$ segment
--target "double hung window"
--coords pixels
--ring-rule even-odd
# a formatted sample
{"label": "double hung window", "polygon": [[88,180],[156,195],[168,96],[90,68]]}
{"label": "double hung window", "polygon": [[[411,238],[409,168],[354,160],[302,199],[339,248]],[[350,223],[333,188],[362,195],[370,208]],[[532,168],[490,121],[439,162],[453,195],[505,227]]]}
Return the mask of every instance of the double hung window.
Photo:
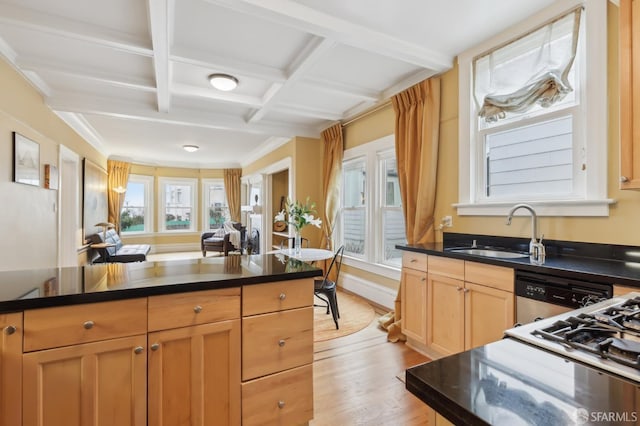
{"label": "double hung window", "polygon": [[548,9],[528,22],[516,33],[511,30],[460,56],[460,180],[458,214],[504,214],[507,208],[517,202],[531,202],[537,205],[542,215],[608,215],[608,202],[606,198],[606,42],[606,2],[586,1],[567,1]]}
{"label": "double hung window", "polygon": [[129,176],[120,218],[121,230],[121,234],[149,233],[153,231],[152,217],[153,199],[153,177],[140,175],[131,174]]}
{"label": "double hung window", "polygon": [[196,230],[196,221],[195,212],[197,211],[196,207],[197,180],[188,178],[159,178],[160,205],[159,212],[159,230],[162,232],[187,232]]}
{"label": "double hung window", "polygon": [[204,229],[206,230],[215,229],[221,227],[224,222],[231,220],[223,179],[207,179],[203,181],[204,213],[203,211]]}
{"label": "double hung window", "polygon": [[393,136],[389,136],[345,151],[343,163],[342,200],[338,226],[338,242],[345,245],[345,263],[386,275],[394,275],[389,268],[399,268],[401,264],[401,255],[394,245],[406,243],[404,220],[400,194]]}

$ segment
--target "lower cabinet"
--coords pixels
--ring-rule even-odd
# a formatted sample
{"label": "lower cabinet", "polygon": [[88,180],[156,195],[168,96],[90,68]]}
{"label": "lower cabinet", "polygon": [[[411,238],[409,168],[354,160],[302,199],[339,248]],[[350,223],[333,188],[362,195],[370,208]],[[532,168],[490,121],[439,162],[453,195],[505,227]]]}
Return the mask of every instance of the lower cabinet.
{"label": "lower cabinet", "polygon": [[313,416],[313,279],[306,279],[263,284],[243,287],[242,348],[242,426],[257,425],[295,425],[309,422]]}
{"label": "lower cabinet", "polygon": [[23,318],[22,313],[12,313],[8,314],[0,314],[0,426],[13,426],[21,424],[22,406],[22,389],[21,385],[22,357],[22,349],[23,333],[22,328]]}
{"label": "lower cabinet", "polygon": [[135,336],[32,352],[23,355],[23,426],[53,425],[76,426],[104,425],[123,426],[143,426],[147,424],[146,417],[147,410],[146,399],[147,376],[146,361],[146,335]]}
{"label": "lower cabinet", "polygon": [[148,372],[148,424],[156,426],[191,425],[197,426],[240,425],[240,319],[233,320],[149,333]]}
{"label": "lower cabinet", "polygon": [[429,256],[429,272],[427,282],[427,347],[441,355],[449,355],[483,345],[501,339],[505,330],[514,326],[515,312],[513,286],[513,269],[435,256]]}

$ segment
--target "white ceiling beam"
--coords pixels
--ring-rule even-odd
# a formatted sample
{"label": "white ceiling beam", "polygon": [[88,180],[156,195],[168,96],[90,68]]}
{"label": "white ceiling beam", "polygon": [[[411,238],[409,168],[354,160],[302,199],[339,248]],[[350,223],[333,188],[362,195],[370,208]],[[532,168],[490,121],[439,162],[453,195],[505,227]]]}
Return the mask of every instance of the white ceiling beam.
{"label": "white ceiling beam", "polygon": [[110,48],[134,54],[150,57],[153,53],[146,40],[134,37],[121,32],[99,27],[93,24],[87,24],[68,19],[45,14],[29,9],[6,4],[0,4],[0,24],[9,25],[71,39],[84,41]]}
{"label": "white ceiling beam", "polygon": [[261,134],[274,136],[291,137],[295,136],[314,137],[319,136],[315,129],[304,126],[263,122],[259,123],[248,123],[240,117],[234,115],[174,107],[170,113],[163,113],[143,107],[138,104],[124,101],[74,94],[62,96],[54,96],[45,100],[48,106],[56,111],[98,115],[123,119],[146,121],[152,123],[161,123],[246,132],[254,134]]}
{"label": "white ceiling beam", "polygon": [[22,70],[35,72],[41,75],[58,75],[100,83],[116,87],[122,87],[147,92],[155,92],[156,88],[149,80],[142,78],[138,78],[127,75],[110,72],[106,72],[101,69],[93,68],[89,66],[71,66],[57,62],[28,57],[20,56],[16,62],[17,66]]}
{"label": "white ceiling beam", "polygon": [[287,78],[286,74],[283,70],[273,67],[237,60],[232,58],[213,55],[207,52],[199,51],[177,47],[173,47],[170,61],[197,66],[204,68],[235,75],[251,77],[262,80],[266,80],[274,82],[284,82]]}
{"label": "white ceiling beam", "polygon": [[314,38],[306,45],[289,66],[287,72],[287,80],[276,90],[271,90],[268,95],[264,97],[262,107],[251,114],[248,120],[250,122],[255,122],[261,120],[264,116],[276,103],[279,98],[285,93],[287,88],[293,85],[294,83],[303,78],[304,74],[318,59],[335,46],[335,41],[319,38]]}
{"label": "white ceiling beam", "polygon": [[397,38],[319,11],[291,0],[204,0],[210,3],[255,16],[308,33],[314,34],[321,37],[333,39],[337,42],[422,67],[440,71],[452,68],[454,57]]}
{"label": "white ceiling beam", "polygon": [[158,111],[166,113],[170,111],[170,92],[171,72],[169,60],[169,50],[171,41],[173,37],[174,5],[174,0],[149,0],[149,6],[150,28],[154,55],[153,58],[157,90],[157,105]]}
{"label": "white ceiling beam", "polygon": [[60,117],[64,121],[82,137],[101,153],[105,154],[109,154],[109,153],[100,134],[81,114],[67,112],[55,111],[53,112]]}

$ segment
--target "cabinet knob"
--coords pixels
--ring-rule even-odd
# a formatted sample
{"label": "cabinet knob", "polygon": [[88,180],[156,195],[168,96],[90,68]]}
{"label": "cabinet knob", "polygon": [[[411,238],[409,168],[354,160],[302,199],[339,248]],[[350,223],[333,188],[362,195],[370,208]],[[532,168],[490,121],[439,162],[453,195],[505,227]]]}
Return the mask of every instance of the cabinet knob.
{"label": "cabinet knob", "polygon": [[202,311],[202,307],[198,305],[197,304],[194,308],[194,311],[196,314],[201,312]]}
{"label": "cabinet knob", "polygon": [[95,323],[92,321],[87,321],[83,323],[83,327],[88,330],[93,328],[93,327]]}
{"label": "cabinet knob", "polygon": [[17,330],[17,328],[15,326],[11,325],[7,326],[6,326],[4,330],[7,335],[11,335],[15,333]]}
{"label": "cabinet knob", "polygon": [[465,287],[462,291],[465,293],[468,293],[470,290],[466,288]]}
{"label": "cabinet knob", "polygon": [[286,344],[285,340],[281,339],[278,341],[278,345],[281,347],[285,346],[285,342]]}
{"label": "cabinet knob", "polygon": [[417,259],[416,258],[412,258],[411,257],[410,262],[413,263],[417,262]]}
{"label": "cabinet knob", "polygon": [[282,400],[279,400],[278,403],[278,408],[282,409],[283,407],[284,409],[285,404],[286,403]]}
{"label": "cabinet knob", "polygon": [[463,288],[458,286],[457,288],[456,286],[456,290],[458,291],[462,291],[463,289]]}
{"label": "cabinet knob", "polygon": [[137,354],[141,354],[144,350],[144,348],[140,346],[138,346],[134,348],[134,353]]}
{"label": "cabinet knob", "polygon": [[427,280],[426,277],[422,277],[421,280],[423,282],[425,282]]}
{"label": "cabinet knob", "polygon": [[153,343],[150,347],[152,351],[157,351],[159,349],[160,345],[157,343]]}
{"label": "cabinet knob", "polygon": [[629,181],[628,177],[624,176],[620,176],[620,182],[627,182]]}
{"label": "cabinet knob", "polygon": [[286,294],[284,293],[280,293],[279,298],[281,300],[285,300],[286,298]]}

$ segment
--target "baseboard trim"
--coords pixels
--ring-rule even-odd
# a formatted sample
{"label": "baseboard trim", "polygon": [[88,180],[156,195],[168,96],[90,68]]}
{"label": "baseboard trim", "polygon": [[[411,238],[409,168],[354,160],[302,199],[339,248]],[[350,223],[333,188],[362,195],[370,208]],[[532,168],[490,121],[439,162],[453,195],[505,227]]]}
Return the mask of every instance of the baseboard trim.
{"label": "baseboard trim", "polygon": [[394,308],[397,291],[362,278],[352,274],[345,273],[341,273],[340,285],[344,289],[360,296],[388,310],[393,310]]}

